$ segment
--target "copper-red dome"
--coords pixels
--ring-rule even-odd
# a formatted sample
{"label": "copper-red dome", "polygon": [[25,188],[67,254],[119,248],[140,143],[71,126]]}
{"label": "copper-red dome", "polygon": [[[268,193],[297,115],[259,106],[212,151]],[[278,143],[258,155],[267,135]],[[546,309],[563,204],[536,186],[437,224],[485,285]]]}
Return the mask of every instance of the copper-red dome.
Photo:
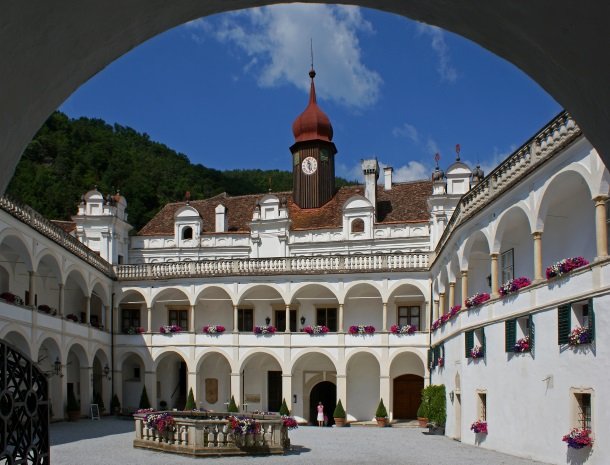
{"label": "copper-red dome", "polygon": [[314,140],[319,140],[332,142],[333,132],[332,126],[328,117],[319,107],[316,102],[315,86],[314,83],[315,71],[312,69],[309,74],[311,78],[310,96],[308,105],[302,114],[297,117],[292,126],[293,134],[296,142],[300,142]]}

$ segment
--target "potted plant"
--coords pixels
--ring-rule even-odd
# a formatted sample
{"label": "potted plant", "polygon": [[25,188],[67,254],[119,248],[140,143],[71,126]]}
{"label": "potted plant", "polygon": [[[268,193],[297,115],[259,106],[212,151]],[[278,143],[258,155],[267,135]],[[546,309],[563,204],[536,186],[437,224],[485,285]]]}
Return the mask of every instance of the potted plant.
{"label": "potted plant", "polygon": [[429,433],[444,435],[446,416],[446,400],[445,385],[431,385],[426,388],[430,392],[428,408],[429,426]]}
{"label": "potted plant", "polygon": [[290,412],[287,406],[287,404],[284,397],[281,406],[279,410],[279,414],[282,416],[286,416],[290,415]]}
{"label": "potted plant", "polygon": [[167,402],[165,400],[161,400],[159,403],[160,409],[162,410],[166,410],[167,408]]}
{"label": "potted plant", "polygon": [[139,409],[147,409],[151,407],[150,402],[147,395],[146,387],[144,385],[143,387],[139,405]]}
{"label": "potted plant", "polygon": [[111,401],[111,410],[114,415],[118,415],[120,414],[121,406],[117,394],[114,394]]}
{"label": "potted plant", "polygon": [[67,409],[66,407],[68,419],[70,421],[78,421],[81,415],[80,408],[80,403],[77,401],[73,391],[68,391],[67,402]]}
{"label": "potted plant", "polygon": [[417,413],[417,418],[419,425],[420,428],[424,428],[427,427],[428,423],[428,406],[427,399],[426,401],[422,395],[422,400],[418,408]]}
{"label": "potted plant", "polygon": [[345,426],[346,422],[346,413],[342,405],[342,403],[340,399],[339,400],[334,410],[333,415],[336,427],[341,427]]}
{"label": "potted plant", "polygon": [[378,427],[384,427],[388,425],[388,416],[386,408],[383,402],[383,399],[380,399],[380,401],[376,411],[375,416],[377,423]]}
{"label": "potted plant", "polygon": [[187,399],[184,409],[184,411],[191,411],[196,409],[196,403],[194,397],[192,388],[190,388]]}
{"label": "potted plant", "polygon": [[227,412],[234,413],[240,412],[239,411],[235,401],[234,396],[231,396],[231,398],[229,404],[227,408]]}

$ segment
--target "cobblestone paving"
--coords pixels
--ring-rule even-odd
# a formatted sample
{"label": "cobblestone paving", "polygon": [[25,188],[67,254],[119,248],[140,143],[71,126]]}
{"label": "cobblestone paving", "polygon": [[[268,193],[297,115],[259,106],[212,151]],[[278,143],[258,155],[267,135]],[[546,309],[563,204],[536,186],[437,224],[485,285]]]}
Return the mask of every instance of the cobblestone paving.
{"label": "cobblestone paving", "polygon": [[184,465],[207,465],[274,464],[300,465],[305,464],[347,464],[351,465],[372,464],[429,465],[532,465],[541,463],[462,444],[442,436],[431,436],[423,434],[424,430],[417,428],[379,428],[373,427],[331,428],[303,427],[290,432],[292,451],[284,456],[203,458],[194,458],[132,448],[134,422],[105,417],[100,421],[82,420],[75,423],[62,422],[51,425],[51,462],[55,465],[118,465],[122,464],[137,465]]}

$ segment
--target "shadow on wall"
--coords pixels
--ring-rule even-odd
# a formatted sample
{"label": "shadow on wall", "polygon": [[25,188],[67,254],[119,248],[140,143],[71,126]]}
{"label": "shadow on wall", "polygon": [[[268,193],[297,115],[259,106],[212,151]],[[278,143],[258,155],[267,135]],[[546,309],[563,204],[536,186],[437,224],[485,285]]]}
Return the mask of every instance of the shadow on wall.
{"label": "shadow on wall", "polygon": [[581,465],[587,462],[592,453],[592,447],[586,447],[585,448],[579,449],[567,448],[566,458],[569,465]]}

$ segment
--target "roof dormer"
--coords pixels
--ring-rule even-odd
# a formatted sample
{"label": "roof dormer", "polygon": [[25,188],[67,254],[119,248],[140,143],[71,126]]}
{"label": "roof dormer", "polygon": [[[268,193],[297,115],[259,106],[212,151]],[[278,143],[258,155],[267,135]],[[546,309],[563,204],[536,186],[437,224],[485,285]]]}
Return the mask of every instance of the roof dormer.
{"label": "roof dormer", "polygon": [[349,239],[361,239],[372,238],[374,222],[374,208],[369,199],[361,195],[355,195],[348,199],[343,206],[343,226],[344,236]]}
{"label": "roof dormer", "polygon": [[174,220],[175,242],[178,247],[193,247],[197,245],[203,228],[203,222],[198,210],[187,204],[177,210],[174,216]]}

